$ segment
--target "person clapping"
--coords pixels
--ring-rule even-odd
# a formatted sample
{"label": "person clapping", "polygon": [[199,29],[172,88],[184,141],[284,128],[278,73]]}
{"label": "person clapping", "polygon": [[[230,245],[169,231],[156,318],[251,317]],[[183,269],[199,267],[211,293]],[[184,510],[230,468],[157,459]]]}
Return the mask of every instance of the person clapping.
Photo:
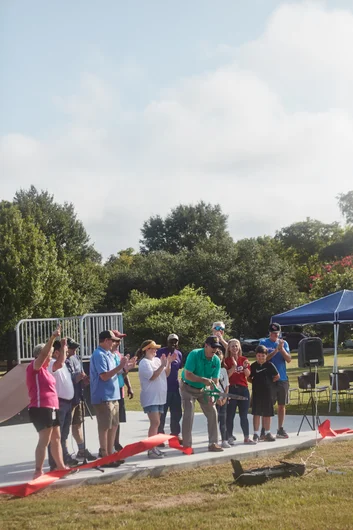
{"label": "person clapping", "polygon": [[[167,400],[167,377],[169,376],[172,362],[177,359],[177,354],[162,355],[161,358],[156,357],[156,352],[161,346],[156,344],[154,340],[146,340],[141,345],[136,354],[139,362],[139,376],[141,389],[140,396],[140,401],[144,411],[148,416],[150,423],[148,437],[157,435],[160,422],[160,417],[164,410],[164,406]],[[148,458],[163,458],[165,454],[156,447],[148,452]]]}

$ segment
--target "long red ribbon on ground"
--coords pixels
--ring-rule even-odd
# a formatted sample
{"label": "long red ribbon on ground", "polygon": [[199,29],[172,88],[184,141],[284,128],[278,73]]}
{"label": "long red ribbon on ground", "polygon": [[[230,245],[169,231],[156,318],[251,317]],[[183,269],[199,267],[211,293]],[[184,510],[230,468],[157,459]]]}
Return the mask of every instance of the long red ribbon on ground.
{"label": "long red ribbon on ground", "polygon": [[335,437],[339,435],[346,434],[353,434],[353,429],[347,428],[339,429],[334,431],[331,427],[330,420],[325,420],[322,424],[318,426],[318,430],[322,437],[322,438],[329,437]]}
{"label": "long red ribbon on ground", "polygon": [[127,445],[120,451],[81,466],[74,467],[67,470],[61,470],[49,472],[27,483],[0,488],[0,494],[7,494],[19,497],[24,497],[36,492],[46,487],[77,469],[79,470],[100,467],[112,462],[125,459],[151,449],[167,441],[170,447],[179,450],[188,455],[192,454],[192,449],[182,447],[177,437],[170,435],[159,434],[141,441]]}

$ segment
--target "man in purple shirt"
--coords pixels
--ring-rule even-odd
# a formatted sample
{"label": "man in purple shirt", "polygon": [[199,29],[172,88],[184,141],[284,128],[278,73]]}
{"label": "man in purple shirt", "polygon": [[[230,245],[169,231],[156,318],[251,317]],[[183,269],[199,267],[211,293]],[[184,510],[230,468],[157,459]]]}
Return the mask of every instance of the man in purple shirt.
{"label": "man in purple shirt", "polygon": [[182,353],[177,349],[179,344],[179,338],[175,333],[168,335],[167,342],[167,347],[162,348],[157,351],[156,355],[160,358],[163,354],[167,355],[176,352],[178,356],[178,359],[172,362],[170,374],[167,379],[167,401],[164,407],[164,413],[161,414],[158,432],[164,434],[164,428],[166,416],[169,408],[170,412],[170,434],[177,436],[179,436],[181,430],[180,426],[180,422],[182,415],[181,398],[179,388],[178,372],[182,365]]}

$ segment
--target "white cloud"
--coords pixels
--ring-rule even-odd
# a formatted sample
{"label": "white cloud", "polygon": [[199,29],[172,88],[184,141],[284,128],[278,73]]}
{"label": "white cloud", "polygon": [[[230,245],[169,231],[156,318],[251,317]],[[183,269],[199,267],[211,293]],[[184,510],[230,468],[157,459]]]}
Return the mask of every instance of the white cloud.
{"label": "white cloud", "polygon": [[19,187],[27,187],[31,184],[46,188],[60,200],[72,200],[98,247],[106,255],[125,247],[138,245],[139,229],[149,216],[159,213],[163,215],[179,203],[197,203],[200,199],[219,203],[228,215],[232,235],[237,238],[272,233],[277,229],[310,216],[329,222],[339,218],[335,195],[352,188],[353,108],[353,72],[350,65],[353,42],[353,14],[342,11],[329,11],[319,4],[302,3],[284,5],[274,12],[261,37],[232,51],[226,44],[219,43],[227,64],[201,75],[180,80],[139,112],[124,108],[119,97],[119,83],[111,84],[93,74],[84,73],[78,92],[69,98],[56,97],[55,102],[68,116],[67,128],[53,131],[48,139],[41,141],[18,134],[5,136],[0,145],[0,151],[6,177],[4,197],[10,198]]}

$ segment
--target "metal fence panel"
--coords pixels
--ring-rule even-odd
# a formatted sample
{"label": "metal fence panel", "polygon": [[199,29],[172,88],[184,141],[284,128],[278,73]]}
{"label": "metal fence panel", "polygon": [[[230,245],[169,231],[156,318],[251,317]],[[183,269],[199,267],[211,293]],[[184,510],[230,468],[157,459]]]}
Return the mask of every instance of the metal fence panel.
{"label": "metal fence panel", "polygon": [[[19,363],[32,361],[33,357],[33,350],[36,345],[42,343],[46,343],[49,338],[60,322],[62,328],[61,333],[61,337],[71,337],[80,344],[80,357],[83,359],[89,359],[99,342],[98,336],[101,331],[108,329],[117,329],[123,333],[123,318],[122,313],[103,313],[101,314],[87,314],[82,316],[59,318],[35,319],[25,319],[20,321],[16,326],[17,358]],[[124,351],[122,342],[121,351]]]}
{"label": "metal fence panel", "polygon": [[[81,322],[80,345],[80,354],[82,359],[89,359],[99,343],[99,333],[104,330],[119,330],[122,334],[123,330],[123,317],[122,313],[103,313],[99,314],[86,314],[82,316]],[[122,339],[120,351],[124,352],[124,345]]]}

